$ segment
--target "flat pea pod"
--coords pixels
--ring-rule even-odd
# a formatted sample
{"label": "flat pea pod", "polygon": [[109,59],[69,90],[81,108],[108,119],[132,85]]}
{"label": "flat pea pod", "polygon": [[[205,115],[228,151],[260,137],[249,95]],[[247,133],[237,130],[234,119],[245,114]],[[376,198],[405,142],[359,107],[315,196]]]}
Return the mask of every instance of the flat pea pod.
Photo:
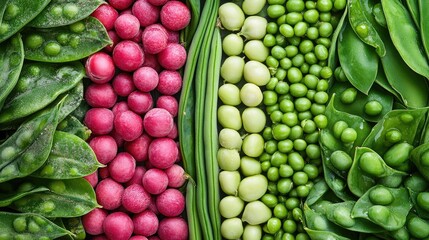
{"label": "flat pea pod", "polygon": [[379,59],[377,54],[372,47],[362,42],[353,30],[350,24],[346,22],[343,27],[338,39],[338,55],[340,64],[347,78],[351,83],[354,86],[360,91],[367,94],[376,79],[378,68]]}
{"label": "flat pea pod", "polygon": [[[429,57],[429,6],[427,1],[421,0],[414,0],[419,3],[418,4],[419,15],[420,19],[420,34],[426,54],[427,57]],[[406,2],[414,2],[410,0]]]}
{"label": "flat pea pod", "polygon": [[7,98],[0,114],[0,125],[4,125],[25,117],[42,109],[52,102],[61,94],[74,87],[84,77],[85,71],[83,65],[79,62],[73,62],[65,64],[48,64],[40,62],[25,62],[17,83],[15,87]]}
{"label": "flat pea pod", "polygon": [[306,204],[310,207],[317,202],[322,199],[325,195],[325,194],[329,193],[329,187],[326,182],[322,179],[317,181],[316,181],[310,191],[309,194],[305,200],[305,204]]}
{"label": "flat pea pod", "polygon": [[51,0],[49,4],[44,8],[42,12],[37,15],[32,21],[27,24],[27,26],[39,28],[48,28],[62,26],[71,24],[83,19],[87,17],[99,6],[106,2],[102,0],[85,1],[87,0]]}
{"label": "flat pea pod", "polygon": [[[390,188],[380,185],[375,185],[361,197],[357,201],[353,208],[352,213],[352,217],[357,218],[364,218],[380,226],[386,230],[391,231],[397,230],[404,226],[407,216],[413,205],[409,197],[408,191],[404,187],[394,188]],[[378,187],[382,187],[388,190],[392,194],[393,198],[393,202],[385,206],[381,205],[373,204],[370,199],[370,194],[371,190]]]}
{"label": "flat pea pod", "polygon": [[[45,62],[66,62],[78,60],[86,57],[100,50],[112,42],[108,35],[106,30],[99,20],[93,17],[88,17],[70,25],[44,29],[40,28],[27,28],[22,31],[26,59],[31,60]],[[34,39],[38,39],[39,44],[34,44]]]}
{"label": "flat pea pod", "polygon": [[83,81],[79,81],[74,87],[65,92],[58,96],[56,100],[49,105],[54,105],[58,104],[59,101],[63,101],[59,114],[59,119],[60,123],[63,120],[78,108],[83,100],[84,90],[84,86]]}
{"label": "flat pea pod", "polygon": [[59,131],[55,131],[52,148],[47,160],[45,162],[39,169],[30,175],[34,177],[53,179],[69,179],[87,176],[95,171],[100,167],[105,166],[98,162],[94,152],[86,141],[70,133]]}
{"label": "flat pea pod", "polygon": [[382,63],[380,66],[379,64],[379,69],[377,73],[377,76],[375,82],[376,84],[391,94],[395,99],[395,100],[402,101],[402,99],[398,92],[391,86],[383,70]]}
{"label": "flat pea pod", "polygon": [[23,0],[7,0],[6,3],[6,8],[0,20],[0,42],[4,41],[19,31],[29,22],[33,19],[49,4],[50,0],[29,1]]}
{"label": "flat pea pod", "polygon": [[34,116],[25,122],[8,138],[0,145],[0,182],[4,182],[12,179],[24,177],[29,175],[43,165],[49,155],[53,141],[53,135],[58,123],[58,116],[59,106],[56,106],[51,109],[46,109],[38,115]]}
{"label": "flat pea pod", "polygon": [[[328,65],[331,69],[335,69],[337,67],[338,63],[337,47],[338,39],[340,32],[343,28],[344,22],[347,18],[348,11],[346,10],[349,8],[345,8],[339,21],[333,33],[331,38],[331,42],[332,42],[329,48],[329,53],[327,61],[328,61]],[[332,75],[332,76],[329,80],[329,85],[333,84],[334,75]]]}
{"label": "flat pea pod", "polygon": [[84,140],[88,140],[91,135],[91,130],[86,126],[78,119],[74,116],[72,115],[68,115],[65,119],[58,124],[57,130],[70,133],[79,137]]}
{"label": "flat pea pod", "polygon": [[[406,0],[402,1],[405,2],[407,8],[414,22],[419,29],[421,24],[420,19],[421,14],[420,11],[422,9],[419,9],[419,0]],[[422,3],[426,1],[421,1]],[[420,6],[422,6],[421,4]]]}
{"label": "flat pea pod", "polygon": [[0,239],[54,239],[58,238],[62,236],[69,235],[74,236],[74,234],[67,230],[59,226],[50,220],[38,214],[30,213],[15,213],[2,211],[0,214],[0,225],[2,226],[2,230],[0,233]]}
{"label": "flat pea pod", "polygon": [[[375,48],[378,55],[382,57],[386,54],[386,50],[383,42],[378,33],[376,29],[373,25],[375,21],[371,21],[370,18],[372,16],[371,9],[368,11],[363,7],[364,3],[362,3],[362,0],[348,0],[349,16],[349,21],[352,27],[357,36],[365,43]],[[370,2],[369,0],[364,2]]]}
{"label": "flat pea pod", "polygon": [[24,59],[24,52],[22,39],[20,34],[17,34],[12,37],[6,41],[0,44],[0,100],[0,109],[2,109],[5,100],[15,86],[19,78],[20,73],[23,65]]}
{"label": "flat pea pod", "polygon": [[415,72],[429,79],[429,64],[426,55],[421,47],[422,45],[421,37],[419,36],[419,32],[414,23],[410,14],[403,4],[398,0],[382,0],[381,2],[389,31],[388,31],[394,45],[405,63]]}
{"label": "flat pea pod", "polygon": [[22,212],[26,212],[37,213],[49,218],[62,217],[78,217],[83,215],[100,206],[97,202],[94,190],[87,180],[81,178],[62,180],[47,180],[35,178],[31,180],[35,185],[48,187],[51,191],[30,194],[14,202],[10,207]]}
{"label": "flat pea pod", "polygon": [[35,187],[30,184],[30,188],[29,189],[25,189],[25,191],[19,190],[17,190],[9,192],[4,192],[0,193],[0,207],[4,207],[8,206],[14,202],[15,201],[27,195],[38,192],[46,191],[50,190],[47,188],[42,186],[40,187]]}

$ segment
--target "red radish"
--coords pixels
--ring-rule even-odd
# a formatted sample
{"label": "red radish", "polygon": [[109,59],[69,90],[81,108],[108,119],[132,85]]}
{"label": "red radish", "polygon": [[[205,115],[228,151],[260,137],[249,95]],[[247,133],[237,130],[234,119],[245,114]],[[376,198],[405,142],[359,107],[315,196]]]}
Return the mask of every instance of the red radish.
{"label": "red radish", "polygon": [[103,228],[103,223],[106,218],[108,214],[108,212],[104,209],[100,208],[96,208],[91,211],[82,217],[82,224],[85,230],[88,234],[95,235],[99,235],[104,233]]}
{"label": "red radish", "polygon": [[166,95],[173,95],[179,92],[182,86],[182,77],[178,71],[167,70],[163,70],[159,75],[159,80],[158,84],[157,89],[161,94]]}
{"label": "red radish", "polygon": [[186,50],[181,44],[177,43],[168,43],[166,48],[160,52],[158,54],[158,61],[162,67],[163,67],[168,70],[177,70],[184,66],[185,62],[186,62],[187,54]]}
{"label": "red radish", "polygon": [[110,53],[114,50],[113,49],[120,40],[121,40],[114,30],[110,30],[106,33],[108,33],[110,40],[111,38],[112,44],[108,45],[102,49],[106,52],[109,53]]}
{"label": "red radish", "polygon": [[103,164],[106,164],[113,160],[117,153],[118,152],[118,148],[114,139],[109,135],[100,135],[102,136],[97,136],[91,139],[89,143],[90,146],[94,152],[96,156],[98,161]]}
{"label": "red radish", "polygon": [[96,170],[96,171],[86,176],[84,176],[84,180],[85,178],[90,184],[93,188],[97,185],[98,181],[98,170]]}
{"label": "red radish", "polygon": [[133,236],[128,240],[148,240],[145,236],[135,235]]}
{"label": "red radish", "polygon": [[161,72],[162,68],[157,59],[157,56],[153,54],[145,53],[145,60],[142,66],[145,67],[149,67],[155,69],[157,73]]}
{"label": "red radish", "polygon": [[124,191],[124,187],[119,183],[110,178],[105,178],[99,182],[95,190],[97,202],[105,209],[108,210],[112,210],[117,208],[121,206],[121,201],[122,195]]}
{"label": "red radish", "polygon": [[138,114],[142,114],[147,112],[148,111],[153,108],[153,99],[151,93],[147,92],[142,92],[137,90],[130,93],[130,94],[127,99],[127,103],[130,109],[131,110]]}
{"label": "red radish", "polygon": [[166,95],[162,95],[164,96],[159,96],[157,100],[156,101],[156,107],[158,108],[162,108],[166,110],[174,117],[176,117],[178,112],[178,102],[176,98],[172,96]]}
{"label": "red radish", "polygon": [[170,0],[146,0],[151,4],[157,6],[161,6],[165,4],[165,3],[169,1]]}
{"label": "red radish", "polygon": [[100,84],[109,82],[113,77],[115,73],[115,66],[111,57],[111,56],[103,52],[97,52],[89,57],[86,61],[85,65],[86,73],[88,77],[88,78],[92,80],[92,82]]}
{"label": "red radish", "polygon": [[191,13],[188,7],[182,2],[174,0],[175,1],[169,1],[164,5],[162,7],[160,13],[160,18],[162,25],[163,25],[167,28],[174,31],[178,31],[184,29],[189,23],[191,19]]}
{"label": "red radish", "polygon": [[124,40],[116,44],[113,50],[113,60],[116,66],[121,70],[129,72],[134,71],[142,65],[144,61],[144,53],[141,47],[136,43],[130,40]]}
{"label": "red radish", "polygon": [[139,184],[133,184],[125,188],[122,199],[122,206],[128,211],[132,213],[139,213],[147,209],[151,201],[151,195]]}
{"label": "red radish", "polygon": [[154,90],[157,86],[159,81],[159,77],[157,72],[154,68],[143,66],[142,66],[133,73],[132,80],[136,88],[143,92],[148,92]]}
{"label": "red radish", "polygon": [[107,31],[112,30],[114,26],[114,23],[118,16],[118,12],[115,8],[108,4],[102,4],[90,15],[96,18],[103,24]]}
{"label": "red radish", "polygon": [[133,15],[137,17],[139,20],[140,24],[142,27],[146,27],[157,22],[159,19],[160,9],[156,6],[153,5],[149,3],[145,0],[137,0],[133,5],[132,7],[132,11]]}
{"label": "red radish", "polygon": [[126,142],[124,144],[124,149],[134,157],[137,162],[141,162],[147,160],[148,158],[148,152],[149,146],[152,140],[152,138],[145,133],[141,135],[136,139],[132,141]]}
{"label": "red radish", "polygon": [[123,212],[113,212],[108,215],[105,220],[103,224],[103,226],[104,232],[108,239],[123,240],[128,240],[132,235],[134,226],[132,220],[129,215]]}
{"label": "red radish", "polygon": [[126,141],[130,141],[134,140],[140,136],[143,132],[143,121],[140,115],[139,115],[132,111],[128,110],[127,110],[117,114],[114,118],[113,125],[114,123],[115,132]]}
{"label": "red radish", "polygon": [[144,211],[133,216],[132,221],[133,219],[134,227],[134,234],[137,234],[142,235],[147,237],[150,236],[154,235],[157,231],[158,230],[159,222],[157,215],[152,211],[148,209]]}
{"label": "red radish", "polygon": [[186,181],[186,178],[184,168],[177,164],[175,164],[169,168],[165,169],[165,172],[168,178],[168,186],[174,188],[178,188],[182,186],[183,186]]}
{"label": "red radish", "polygon": [[111,178],[118,182],[123,183],[124,183],[130,180],[133,176],[135,172],[136,164],[135,160],[129,153],[125,152],[121,152],[117,154],[117,156],[109,163],[108,167],[110,175]]}
{"label": "red radish", "polygon": [[142,185],[146,191],[152,194],[156,195],[161,193],[167,189],[168,183],[168,177],[167,175],[163,170],[155,168],[151,168],[146,171],[142,178]]}
{"label": "red radish", "polygon": [[156,54],[160,52],[166,48],[168,43],[168,35],[167,31],[162,25],[158,24],[154,24],[145,28],[145,29],[142,34],[142,42],[144,51],[150,54]]}
{"label": "red radish", "polygon": [[178,130],[176,124],[173,124],[173,127],[170,132],[166,137],[173,139],[176,139],[178,136]]}
{"label": "red radish", "polygon": [[149,148],[148,155],[149,161],[154,167],[162,169],[166,169],[172,166],[176,161],[178,157],[178,147],[174,140],[167,138],[157,138],[151,141]]}
{"label": "red radish", "polygon": [[185,198],[183,194],[178,190],[174,188],[170,188],[159,194],[156,198],[156,206],[159,212],[163,215],[167,217],[172,217],[179,216],[183,211],[185,207]]}
{"label": "red radish", "polygon": [[102,135],[107,134],[112,131],[113,127],[113,121],[114,117],[113,113],[110,109],[106,108],[90,108],[86,113],[84,119],[84,124],[91,130],[93,134],[98,135]]}
{"label": "red radish", "polygon": [[188,226],[186,220],[181,217],[173,217],[171,218],[165,218],[160,221],[158,231],[158,235],[161,240],[184,240],[188,239]]}
{"label": "red radish", "polygon": [[144,129],[150,136],[155,137],[164,137],[168,135],[173,127],[174,123],[174,120],[172,115],[166,110],[162,108],[152,108],[152,109],[148,111],[145,115],[143,119],[143,123]]}
{"label": "red radish", "polygon": [[168,43],[179,43],[180,38],[180,34],[179,31],[175,31],[170,30],[166,31],[168,32]]}
{"label": "red radish", "polygon": [[153,212],[158,215],[159,213],[158,209],[156,207],[156,196],[152,196],[150,206],[149,204],[148,210],[152,211]]}
{"label": "red radish", "polygon": [[135,0],[108,0],[109,4],[116,9],[120,10],[124,10],[131,6],[134,1]]}
{"label": "red radish", "polygon": [[85,99],[88,104],[89,105],[94,108],[99,107],[107,108],[111,108],[116,102],[117,98],[117,96],[113,89],[112,85],[110,83],[96,84],[93,83],[88,85],[85,91]]}
{"label": "red radish", "polygon": [[117,133],[116,129],[114,128],[110,134],[108,134],[114,138],[116,143],[118,147],[118,148],[122,148],[123,145],[125,141],[121,135]]}
{"label": "red radish", "polygon": [[103,167],[105,168],[100,168],[98,169],[98,173],[101,179],[105,179],[110,177],[110,175],[107,167]]}
{"label": "red radish", "polygon": [[143,176],[146,171],[146,169],[142,166],[136,166],[135,171],[133,176],[130,180],[125,183],[125,186],[129,186],[133,184],[140,184],[141,186],[141,181]]}
{"label": "red radish", "polygon": [[121,101],[117,102],[112,108],[112,111],[115,117],[118,113],[125,111],[130,109],[129,108],[128,105],[126,101]]}
{"label": "red radish", "polygon": [[134,15],[130,14],[121,14],[116,20],[114,26],[116,32],[119,37],[123,39],[131,39],[135,37],[139,32],[140,27],[140,23],[138,19]]}
{"label": "red radish", "polygon": [[113,78],[112,85],[112,86],[114,90],[117,94],[118,96],[125,97],[129,95],[130,93],[136,89],[133,82],[133,78],[131,74],[127,72],[121,72]]}

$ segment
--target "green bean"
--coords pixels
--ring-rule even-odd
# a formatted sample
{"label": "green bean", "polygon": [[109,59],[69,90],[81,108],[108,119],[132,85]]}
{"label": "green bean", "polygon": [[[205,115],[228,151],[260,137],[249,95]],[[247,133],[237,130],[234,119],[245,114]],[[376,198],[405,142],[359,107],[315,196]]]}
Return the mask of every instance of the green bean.
{"label": "green bean", "polygon": [[183,36],[185,44],[186,44],[186,49],[190,50],[189,49],[190,46],[193,38],[198,26],[198,24],[200,21],[201,15],[200,17],[201,9],[201,1],[199,0],[190,0],[186,1],[187,5],[190,7],[191,13],[191,17],[192,15],[189,25],[181,32],[183,32],[182,36]]}

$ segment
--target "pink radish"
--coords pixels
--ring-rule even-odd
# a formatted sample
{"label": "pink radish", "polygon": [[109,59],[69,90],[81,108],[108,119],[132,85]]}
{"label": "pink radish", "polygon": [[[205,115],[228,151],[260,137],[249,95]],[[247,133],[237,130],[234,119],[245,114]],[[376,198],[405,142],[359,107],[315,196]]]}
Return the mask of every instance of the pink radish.
{"label": "pink radish", "polygon": [[113,212],[108,215],[104,221],[103,226],[104,232],[108,239],[123,240],[127,240],[132,236],[133,230],[133,224],[132,220],[129,215],[123,212]]}
{"label": "pink radish", "polygon": [[110,109],[106,108],[90,108],[86,113],[84,119],[84,124],[91,130],[93,134],[98,135],[102,135],[107,134],[111,132],[113,128],[113,120],[114,116],[112,111]]}
{"label": "pink radish", "polygon": [[87,86],[85,92],[85,99],[88,104],[89,105],[94,108],[100,107],[105,108],[110,108],[116,103],[117,97],[116,93],[115,93],[111,84],[110,83],[96,84],[92,83]]}
{"label": "pink radish", "polygon": [[168,179],[168,186],[174,188],[179,188],[184,185],[185,181],[186,183],[186,178],[184,168],[177,164],[174,164],[174,165],[164,170],[167,175]]}
{"label": "pink radish", "polygon": [[116,155],[118,151],[118,148],[114,139],[109,135],[100,135],[102,136],[97,136],[91,139],[89,143],[90,146],[94,152],[96,156],[98,161],[103,164],[106,164],[113,160]]}
{"label": "pink radish", "polygon": [[166,48],[168,43],[168,35],[167,31],[162,25],[158,24],[152,24],[154,25],[147,26],[143,32],[142,35],[142,39],[143,47],[144,51],[150,54],[156,54],[160,52]]}
{"label": "pink radish", "polygon": [[130,14],[121,14],[116,20],[114,26],[116,32],[119,37],[123,39],[131,39],[138,35],[140,27],[140,23],[138,19],[134,15]]}
{"label": "pink radish", "polygon": [[89,57],[86,62],[85,65],[86,73],[88,77],[92,80],[92,82],[101,84],[102,83],[106,83],[110,81],[113,77],[115,73],[115,68],[112,57],[111,56],[103,52],[97,52]]}
{"label": "pink radish", "polygon": [[136,88],[143,92],[148,92],[154,90],[157,86],[159,81],[159,77],[157,72],[154,68],[150,67],[147,67],[143,66],[138,69],[133,73],[132,80]]}
{"label": "pink radish", "polygon": [[133,176],[135,171],[136,165],[136,163],[133,157],[128,153],[124,152],[121,152],[117,154],[117,155],[109,164],[108,166],[110,175],[111,178],[118,182],[123,183],[124,183],[130,180]]}
{"label": "pink radish", "polygon": [[186,50],[181,44],[177,43],[168,43],[166,48],[160,52],[158,54],[158,61],[163,68],[170,70],[177,70],[184,66],[185,62],[186,62],[187,54]]}
{"label": "pink radish", "polygon": [[114,77],[112,82],[112,86],[114,90],[117,94],[119,96],[125,97],[129,95],[131,92],[135,90],[135,87],[133,82],[133,78],[131,74],[125,72],[121,72],[123,73],[120,73]]}
{"label": "pink radish", "polygon": [[182,77],[178,71],[172,70],[163,70],[163,71],[159,73],[159,82],[157,88],[157,89],[161,94],[166,95],[173,95],[179,92],[182,86]]}
{"label": "pink radish", "polygon": [[128,71],[129,72],[134,71],[142,65],[144,61],[144,53],[141,47],[136,43],[130,40],[124,40],[116,44],[113,50],[113,60],[116,66],[120,69],[124,71]]}
{"label": "pink radish", "polygon": [[162,108],[166,110],[174,117],[176,117],[178,112],[178,102],[176,98],[172,96],[168,95],[162,95],[164,96],[159,96],[156,101],[156,107],[158,108]]}
{"label": "pink radish", "polygon": [[181,217],[174,217],[170,218],[165,218],[159,222],[158,235],[161,240],[184,240],[188,239],[188,233],[189,235],[187,222]]}
{"label": "pink radish", "polygon": [[153,140],[152,141],[149,147],[148,158],[149,156],[149,161],[153,166],[157,168],[164,169],[171,167],[174,164],[178,157],[178,149],[177,145],[174,140],[173,140],[169,138],[157,138]]}
{"label": "pink radish", "polygon": [[90,15],[98,19],[104,26],[108,31],[113,29],[115,20],[117,19],[119,15],[117,10],[115,8],[108,4],[102,4]]}
{"label": "pink radish", "polygon": [[131,93],[130,94],[127,99],[127,103],[130,109],[131,110],[138,114],[142,114],[147,112],[148,111],[153,108],[153,99],[151,93],[147,92],[142,92],[138,90],[136,90]]}
{"label": "pink radish", "polygon": [[134,112],[129,110],[128,110],[121,112],[116,115],[113,122],[114,124],[115,132],[126,141],[130,141],[134,140],[140,136],[143,132],[143,121],[141,117],[141,116]]}
{"label": "pink radish", "polygon": [[163,170],[155,168],[151,168],[146,171],[142,178],[142,185],[145,190],[151,194],[156,195],[161,193],[167,189],[168,183],[168,177],[166,173]]}
{"label": "pink radish", "polygon": [[95,208],[90,212],[82,217],[82,223],[85,230],[88,234],[95,235],[103,234],[104,232],[103,227],[103,223],[106,218],[108,214],[108,213],[105,209],[99,208]]}
{"label": "pink radish", "polygon": [[121,206],[121,201],[122,195],[124,191],[124,187],[122,185],[110,178],[106,178],[101,181],[98,184],[95,190],[97,201],[104,209],[108,210],[112,210],[117,208]]}
{"label": "pink radish", "polygon": [[191,13],[188,7],[182,2],[174,0],[175,1],[169,1],[162,6],[160,13],[160,18],[162,25],[163,25],[167,28],[174,31],[178,31],[184,29],[189,23],[191,19]]}
{"label": "pink radish", "polygon": [[151,195],[139,184],[133,184],[125,188],[122,198],[122,206],[128,211],[132,213],[139,213],[143,211],[148,208],[149,205],[151,200]]}
{"label": "pink radish", "polygon": [[145,115],[143,119],[143,123],[144,129],[150,136],[155,137],[164,137],[168,135],[173,127],[174,123],[173,116],[166,110],[162,108],[152,108],[152,109],[148,111]]}
{"label": "pink radish", "polygon": [[144,133],[136,139],[132,141],[125,142],[124,145],[125,150],[133,156],[137,162],[141,162],[147,160],[148,158],[148,152],[149,146],[152,140],[152,138],[145,133]]}
{"label": "pink radish", "polygon": [[145,27],[155,23],[159,20],[160,9],[156,6],[153,5],[149,3],[145,0],[138,0],[133,4],[132,8],[132,12],[134,16],[136,16],[139,20],[141,26]]}
{"label": "pink radish", "polygon": [[133,216],[132,221],[133,219],[134,227],[134,234],[137,234],[142,235],[147,237],[150,236],[154,235],[157,231],[158,230],[159,222],[157,215],[152,211],[148,209],[144,211]]}

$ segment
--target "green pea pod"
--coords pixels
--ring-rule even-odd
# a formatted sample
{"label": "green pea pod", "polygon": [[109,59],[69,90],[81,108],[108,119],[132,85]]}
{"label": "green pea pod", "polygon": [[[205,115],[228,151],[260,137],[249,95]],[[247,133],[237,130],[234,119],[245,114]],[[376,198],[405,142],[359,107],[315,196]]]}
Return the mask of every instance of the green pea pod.
{"label": "green pea pod", "polygon": [[54,180],[32,179],[32,180],[36,185],[49,187],[50,191],[31,194],[24,197],[14,202],[12,206],[15,209],[22,212],[26,212],[37,213],[49,218],[62,217],[76,217],[81,216],[100,206],[97,202],[94,190],[87,180],[80,178],[75,179],[61,180]]}
{"label": "green pea pod", "polygon": [[83,177],[92,173],[100,167],[104,166],[97,161],[95,154],[87,142],[79,137],[69,133],[60,131],[56,131],[54,135],[54,140],[50,155],[42,167],[39,168],[39,169],[30,175],[34,177],[53,179],[69,179]]}
{"label": "green pea pod", "polygon": [[[337,45],[339,34],[343,27],[345,19],[346,19],[348,12],[347,13],[347,8],[345,8],[341,17],[332,35],[331,40],[331,45],[329,48],[328,62],[328,66],[332,69],[334,69],[337,67],[338,63]],[[330,86],[333,84],[334,76],[333,74],[332,76],[329,80]]]}
{"label": "green pea pod", "polygon": [[396,100],[401,101],[402,101],[402,99],[398,92],[392,87],[388,81],[384,72],[383,69],[382,65],[379,65],[379,69],[377,73],[377,76],[375,82],[376,84],[391,94]]}
{"label": "green pea pod", "polygon": [[113,42],[108,35],[106,30],[100,21],[93,17],[88,17],[80,21],[70,25],[44,29],[40,28],[25,28],[22,33],[24,41],[25,59],[44,62],[68,62],[82,59],[102,49]]}
{"label": "green pea pod", "polygon": [[[376,224],[389,231],[397,230],[403,227],[406,221],[408,214],[412,207],[408,192],[405,188],[401,187],[397,188],[390,188],[379,185],[375,185],[360,198],[358,200],[354,206],[352,212],[352,217],[357,218],[364,218]],[[377,187],[382,187],[389,191],[393,197],[393,201],[387,205],[374,204],[370,197],[370,193],[372,189],[379,188]]]}
{"label": "green pea pod", "polygon": [[3,19],[3,16],[7,6],[9,0],[5,0],[1,2],[0,3],[0,27]]}
{"label": "green pea pod", "polygon": [[59,218],[57,219],[61,220],[63,227],[73,233],[76,236],[72,238],[71,237],[70,235],[66,235],[58,239],[67,239],[82,240],[86,239],[86,234],[85,230],[83,226],[81,217],[74,217],[70,218]]}
{"label": "green pea pod", "polygon": [[58,123],[58,117],[59,105],[52,109],[47,109],[22,124],[15,132],[0,145],[0,182],[4,182],[13,179],[27,176],[42,166],[48,157],[52,146],[54,132]]}
{"label": "green pea pod", "polygon": [[0,109],[2,109],[5,100],[15,86],[17,82],[23,65],[24,59],[24,52],[22,40],[20,34],[16,34],[8,40],[0,44],[0,100]]}
{"label": "green pea pod", "polygon": [[306,204],[311,207],[314,204],[325,197],[329,191],[330,190],[329,187],[324,179],[321,179],[314,183],[314,184],[305,200],[305,204]]}
{"label": "green pea pod", "polygon": [[[380,155],[370,148],[366,147],[357,147],[352,165],[348,173],[347,178],[347,183],[349,188],[352,193],[359,197],[363,196],[369,189],[381,182],[385,182],[382,178],[394,179],[402,179],[407,173],[392,168],[386,164]],[[397,183],[392,181],[390,184],[395,184]]]}
{"label": "green pea pod", "polygon": [[[404,0],[405,3],[408,11],[417,27],[420,28],[420,24],[421,24],[420,20],[421,12],[419,12],[423,9],[419,9],[419,4],[419,0]],[[421,1],[422,3],[426,1]],[[420,5],[420,6],[424,6],[422,5]]]}
{"label": "green pea pod", "polygon": [[410,14],[403,4],[398,0],[383,0],[381,1],[388,27],[390,36],[395,47],[406,64],[415,72],[429,79],[429,64],[424,50],[421,48],[422,44],[421,38],[419,32],[414,23]]}
{"label": "green pea pod", "polygon": [[0,239],[55,239],[62,236],[69,235],[74,236],[74,234],[52,222],[52,221],[38,214],[30,213],[20,213],[4,212],[0,212],[0,224],[1,226]]}
{"label": "green pea pod", "polygon": [[371,12],[372,8],[368,9],[368,10],[362,6],[366,3],[361,2],[369,2],[371,1],[353,0],[348,1],[349,15],[349,21],[354,31],[359,38],[365,43],[375,48],[377,54],[381,57],[385,56],[386,50],[384,44],[378,33],[376,29],[373,25],[375,21],[371,21],[372,14]]}
{"label": "green pea pod", "polygon": [[325,160],[325,156],[323,160],[324,161],[323,168],[323,175],[325,180],[327,184],[334,194],[334,196],[335,196],[344,201],[354,200],[354,196],[353,195],[348,188],[347,183],[346,177],[344,177],[345,173],[335,173],[337,172],[331,168],[335,168],[333,166],[329,167],[330,162]]}
{"label": "green pea pod", "polygon": [[30,22],[29,22],[27,26],[39,28],[49,28],[67,25],[74,23],[87,17],[99,6],[106,2],[102,0],[94,0],[90,1],[82,0],[51,0],[47,7]]}
{"label": "green pea pod", "polygon": [[91,135],[91,130],[75,117],[72,115],[68,115],[64,120],[60,122],[57,128],[57,130],[69,133],[77,136],[84,140],[88,140]]}
{"label": "green pea pod", "polygon": [[418,146],[411,151],[411,155],[410,157],[412,162],[416,165],[417,169],[421,174],[421,175],[429,181],[429,154],[429,143],[425,143]]}
{"label": "green pea pod", "polygon": [[5,192],[0,193],[0,207],[4,207],[8,206],[14,202],[15,201],[27,195],[38,192],[48,191],[49,189],[45,187],[41,186],[43,187],[35,187],[28,189],[27,189],[24,191],[19,191],[19,190],[11,192],[3,193]]}
{"label": "green pea pod", "polygon": [[59,113],[59,119],[60,121],[64,120],[64,119],[78,108],[83,100],[84,90],[84,85],[82,81],[79,81],[75,86],[66,92],[60,95],[51,105],[53,104],[57,104],[57,102],[62,100],[64,98],[62,106]]}
{"label": "green pea pod", "polygon": [[354,32],[350,24],[346,22],[343,27],[338,39],[338,55],[340,64],[347,78],[351,83],[354,86],[360,91],[367,94],[376,79],[379,59],[377,54],[372,47],[362,42],[358,36]]}
{"label": "green pea pod", "polygon": [[85,71],[83,65],[79,62],[73,62],[66,64],[49,64],[38,62],[25,62],[20,77],[15,87],[6,100],[2,110],[0,113],[0,125],[7,125],[10,123],[23,118],[42,109],[52,102],[61,94],[73,88],[84,77]]}
{"label": "green pea pod", "polygon": [[[380,2],[379,2],[375,4],[374,4],[372,8],[371,12],[373,16],[375,23],[379,24],[378,25],[374,25],[374,28],[375,26],[378,30],[377,26],[380,26],[384,28],[387,28],[387,25],[384,13]],[[368,2],[369,4],[369,1]]]}
{"label": "green pea pod", "polygon": [[69,114],[75,117],[80,121],[82,122],[84,119],[86,113],[90,108],[90,107],[86,101],[81,101],[81,102],[77,108],[71,113]]}
{"label": "green pea pod", "polygon": [[426,53],[426,56],[429,57],[429,6],[427,1],[421,0],[414,0],[419,3],[418,4],[420,19],[420,33],[423,44],[424,49]]}

